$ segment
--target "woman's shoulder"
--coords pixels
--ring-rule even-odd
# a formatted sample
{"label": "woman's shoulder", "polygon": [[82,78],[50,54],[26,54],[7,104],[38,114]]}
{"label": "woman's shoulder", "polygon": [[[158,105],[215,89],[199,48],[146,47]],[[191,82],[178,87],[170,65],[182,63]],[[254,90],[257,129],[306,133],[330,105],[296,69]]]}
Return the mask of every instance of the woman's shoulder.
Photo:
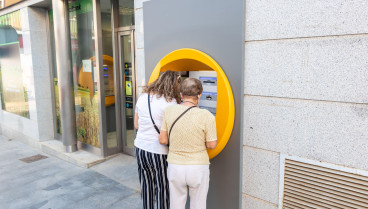
{"label": "woman's shoulder", "polygon": [[171,99],[171,101],[167,101],[167,100],[162,94],[161,96],[155,95],[156,100],[165,105],[172,105],[177,104],[177,103],[175,99]]}
{"label": "woman's shoulder", "polygon": [[149,94],[145,93],[141,93],[138,98],[137,100],[137,104],[139,101],[143,101],[147,100],[147,95]]}
{"label": "woman's shoulder", "polygon": [[165,111],[177,111],[183,108],[183,106],[178,104],[172,104],[174,105],[167,106],[165,109]]}
{"label": "woman's shoulder", "polygon": [[138,96],[138,100],[143,98],[147,98],[147,93],[141,93],[139,97]]}
{"label": "woman's shoulder", "polygon": [[197,108],[197,114],[198,114],[207,118],[208,117],[214,117],[214,116],[209,110],[201,108]]}

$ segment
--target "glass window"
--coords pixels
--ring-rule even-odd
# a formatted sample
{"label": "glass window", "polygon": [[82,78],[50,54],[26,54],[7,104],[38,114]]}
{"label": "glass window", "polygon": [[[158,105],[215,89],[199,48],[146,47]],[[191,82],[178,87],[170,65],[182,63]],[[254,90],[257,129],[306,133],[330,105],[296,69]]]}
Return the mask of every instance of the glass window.
{"label": "glass window", "polygon": [[135,25],[134,12],[134,0],[119,0],[119,27],[123,27]]}
{"label": "glass window", "polygon": [[54,92],[55,107],[56,121],[56,131],[59,135],[60,134],[62,133],[61,128],[60,108],[59,93],[57,71],[56,60],[55,45],[54,26],[53,17],[53,13],[51,9],[49,12],[49,22],[50,30],[49,28],[50,34],[51,49],[52,59],[53,76]]}
{"label": "glass window", "polygon": [[23,73],[23,64],[27,62],[23,48],[23,39],[22,35],[20,15],[19,11],[16,11],[0,17],[0,89],[2,109],[9,112],[28,118],[30,117],[29,113],[28,96],[26,81],[27,79],[27,73]]}
{"label": "glass window", "polygon": [[70,34],[71,39],[72,61],[75,95],[77,134],[78,140],[96,147],[100,147],[99,134],[99,124],[98,87],[98,71],[96,67],[95,48],[95,40],[93,16],[93,7],[92,0],[81,0],[77,1],[69,1]]}
{"label": "glass window", "polygon": [[135,79],[132,62],[133,61],[132,56],[133,56],[132,49],[132,42],[131,35],[122,35],[120,37],[121,51],[121,55],[122,63],[124,63],[123,70],[124,68],[124,75],[123,75],[125,90],[123,93],[125,97],[125,122],[125,136],[126,138],[124,146],[127,148],[134,149],[135,130],[134,125],[134,109],[135,103],[134,105],[135,98],[134,100],[135,87],[134,85]]}
{"label": "glass window", "polygon": [[105,103],[106,115],[107,141],[107,148],[113,148],[118,146],[117,142],[116,123],[116,116],[115,93],[115,87],[113,59],[113,43],[112,18],[111,14],[112,6],[110,0],[101,0],[101,13],[102,35],[103,61],[104,81],[104,89]]}

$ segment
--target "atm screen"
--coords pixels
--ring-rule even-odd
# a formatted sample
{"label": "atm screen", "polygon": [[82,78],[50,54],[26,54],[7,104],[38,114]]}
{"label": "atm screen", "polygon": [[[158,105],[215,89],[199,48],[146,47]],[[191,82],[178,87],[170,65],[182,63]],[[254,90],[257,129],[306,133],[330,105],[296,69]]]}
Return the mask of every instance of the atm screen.
{"label": "atm screen", "polygon": [[202,96],[201,97],[199,101],[198,106],[201,108],[206,109],[211,112],[215,117],[216,115],[217,101],[217,73],[214,71],[190,71],[189,73],[189,77],[197,78],[201,81],[203,88]]}

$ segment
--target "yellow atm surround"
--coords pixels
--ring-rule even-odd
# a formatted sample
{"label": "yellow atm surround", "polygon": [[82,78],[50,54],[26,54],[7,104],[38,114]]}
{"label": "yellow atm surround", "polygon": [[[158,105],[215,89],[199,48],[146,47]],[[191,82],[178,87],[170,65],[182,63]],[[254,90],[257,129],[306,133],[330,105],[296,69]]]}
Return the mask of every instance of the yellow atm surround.
{"label": "yellow atm surround", "polygon": [[211,159],[218,155],[225,147],[231,135],[233,128],[235,114],[234,99],[230,84],[225,74],[217,62],[205,53],[195,49],[183,48],[174,51],[168,54],[160,60],[154,69],[149,80],[150,83],[156,80],[159,76],[160,72],[163,72],[167,70],[180,71],[208,71],[212,70],[217,72],[217,102],[216,119],[218,143],[216,149],[208,150],[209,157]]}

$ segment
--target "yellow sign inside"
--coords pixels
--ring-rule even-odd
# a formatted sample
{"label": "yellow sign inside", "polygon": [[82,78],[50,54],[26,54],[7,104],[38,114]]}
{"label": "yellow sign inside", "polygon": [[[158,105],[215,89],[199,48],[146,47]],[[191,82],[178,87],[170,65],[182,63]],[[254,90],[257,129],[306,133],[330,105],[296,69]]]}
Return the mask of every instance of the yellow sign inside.
{"label": "yellow sign inside", "polygon": [[124,82],[126,83],[126,95],[128,96],[132,96],[132,83],[133,82],[129,81]]}

